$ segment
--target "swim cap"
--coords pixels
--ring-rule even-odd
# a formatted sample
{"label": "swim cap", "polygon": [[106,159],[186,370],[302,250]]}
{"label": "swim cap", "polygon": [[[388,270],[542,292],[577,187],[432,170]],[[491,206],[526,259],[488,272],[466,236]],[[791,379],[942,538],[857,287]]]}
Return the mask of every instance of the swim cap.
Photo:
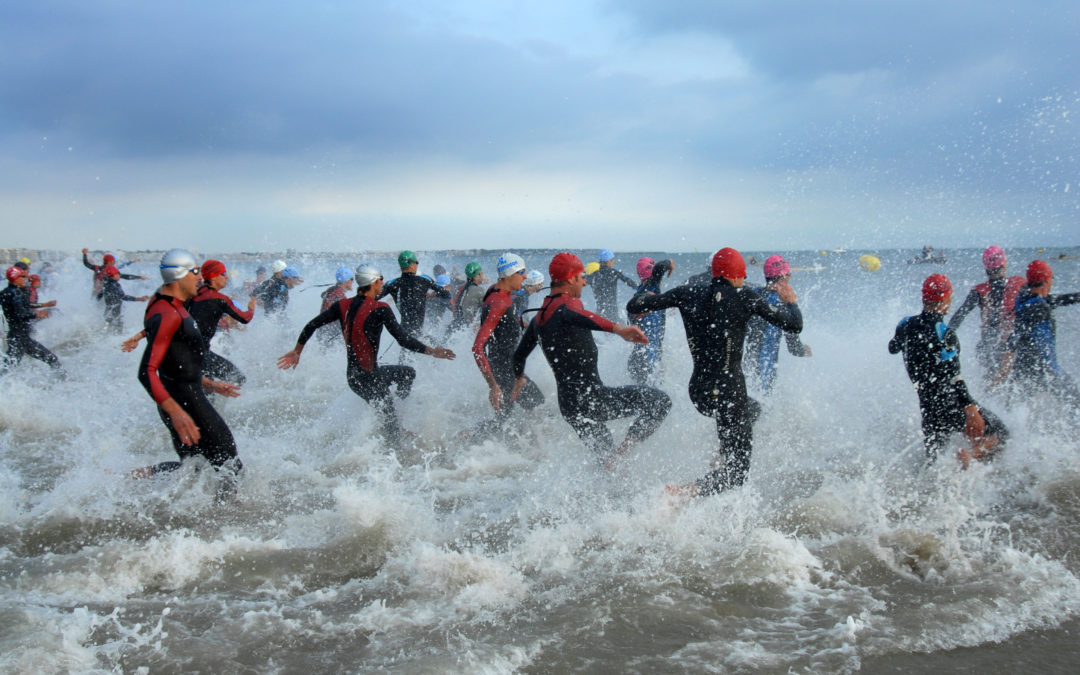
{"label": "swim cap", "polygon": [[944,274],[936,273],[927,277],[924,281],[922,287],[922,295],[923,301],[927,303],[942,302],[952,293],[952,286],[950,281]]}
{"label": "swim cap", "polygon": [[358,287],[363,288],[370,286],[376,281],[382,278],[381,272],[377,269],[371,266],[366,265],[360,267],[356,270],[355,277],[356,283]]}
{"label": "swim cap", "polygon": [[545,278],[542,272],[538,270],[530,270],[526,277],[525,284],[531,286],[540,286],[545,282]]}
{"label": "swim cap", "polygon": [[103,256],[103,261],[104,265],[111,265],[115,263],[116,259],[114,255],[110,253],[108,253]]}
{"label": "swim cap", "polygon": [[28,272],[30,267],[29,263],[20,260],[13,265],[18,268]]}
{"label": "swim cap", "polygon": [[204,261],[200,267],[201,269],[201,274],[204,280],[208,280],[218,276],[228,277],[226,266],[222,262],[212,259]]}
{"label": "swim cap", "polygon": [[986,270],[989,271],[999,268],[1006,264],[1006,255],[1002,248],[993,244],[985,250],[982,255],[982,261]]}
{"label": "swim cap", "polygon": [[655,265],[655,261],[649,257],[641,257],[637,263],[636,268],[637,273],[640,279],[645,280],[649,278]]}
{"label": "swim cap", "polygon": [[9,282],[12,282],[21,277],[24,276],[25,272],[22,268],[16,266],[12,266],[7,269],[6,273],[6,277]]}
{"label": "swim cap", "polygon": [[469,262],[465,267],[465,275],[467,279],[471,279],[478,274],[482,273],[482,268],[480,264],[476,262]]}
{"label": "swim cap", "polygon": [[446,274],[446,268],[440,264],[436,264],[433,268],[433,274],[437,277]]}
{"label": "swim cap", "polygon": [[30,259],[26,257],[19,258],[19,262],[28,265],[31,263]]}
{"label": "swim cap", "polygon": [[586,275],[590,275],[594,273],[600,269],[600,265],[599,262],[593,261],[585,265],[584,272]]}
{"label": "swim cap", "polygon": [[119,275],[120,273],[118,268],[112,265],[107,265],[109,266],[104,267],[103,272],[106,277],[111,277],[115,275]]}
{"label": "swim cap", "polygon": [[766,279],[776,278],[790,273],[790,266],[781,255],[773,255],[766,259],[763,268]]}
{"label": "swim cap", "polygon": [[733,248],[725,247],[716,252],[713,256],[711,263],[711,269],[713,278],[722,277],[728,279],[741,279],[746,277],[746,264],[741,254]]}
{"label": "swim cap", "polygon": [[436,276],[435,280],[435,284],[441,287],[449,285],[451,281],[450,277],[444,273]]}
{"label": "swim cap", "polygon": [[602,249],[598,254],[597,258],[599,262],[606,262],[614,259],[615,255],[611,250],[607,249]]}
{"label": "swim cap", "polygon": [[1042,260],[1033,260],[1027,268],[1026,275],[1028,284],[1033,285],[1039,285],[1053,278],[1053,272],[1048,263]]}
{"label": "swim cap", "polygon": [[398,260],[399,267],[403,269],[407,268],[418,261],[416,254],[410,250],[404,250],[399,253]]}
{"label": "swim cap", "polygon": [[290,265],[281,270],[282,278],[299,278],[300,276],[298,271],[295,267]]}
{"label": "swim cap", "polygon": [[262,274],[266,274],[268,269],[264,266],[259,266],[256,270],[256,275]]}
{"label": "swim cap", "polygon": [[159,267],[161,276],[164,283],[172,283],[182,279],[198,267],[195,257],[190,251],[178,248],[167,251],[161,258]]}
{"label": "swim cap", "polygon": [[549,275],[553,283],[567,281],[584,271],[584,266],[579,258],[574,254],[567,252],[560,252],[554,256],[549,264]]}
{"label": "swim cap", "polygon": [[288,266],[285,262],[279,259],[275,261],[271,264],[271,269],[272,273],[278,273],[283,271]]}
{"label": "swim cap", "polygon": [[496,267],[499,279],[504,278],[525,270],[525,264],[523,259],[519,256],[513,253],[508,252],[499,257],[497,261]]}
{"label": "swim cap", "polygon": [[29,275],[28,279],[30,283],[39,282],[41,281],[40,276],[36,274],[33,274]]}
{"label": "swim cap", "polygon": [[340,284],[344,283],[354,278],[354,272],[348,267],[343,266],[336,269],[335,278],[336,282]]}

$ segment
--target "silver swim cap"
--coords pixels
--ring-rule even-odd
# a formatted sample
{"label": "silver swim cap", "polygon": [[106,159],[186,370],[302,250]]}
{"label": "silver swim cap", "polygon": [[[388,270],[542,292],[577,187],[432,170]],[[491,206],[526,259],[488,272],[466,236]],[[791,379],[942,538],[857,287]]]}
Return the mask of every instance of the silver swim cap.
{"label": "silver swim cap", "polygon": [[170,250],[163,255],[160,262],[160,273],[164,283],[171,283],[179,280],[183,278],[189,273],[198,268],[195,257],[189,250],[177,248]]}
{"label": "silver swim cap", "polygon": [[363,288],[368,287],[376,281],[382,278],[381,272],[372,266],[361,266],[356,270],[355,277],[355,282],[358,288]]}

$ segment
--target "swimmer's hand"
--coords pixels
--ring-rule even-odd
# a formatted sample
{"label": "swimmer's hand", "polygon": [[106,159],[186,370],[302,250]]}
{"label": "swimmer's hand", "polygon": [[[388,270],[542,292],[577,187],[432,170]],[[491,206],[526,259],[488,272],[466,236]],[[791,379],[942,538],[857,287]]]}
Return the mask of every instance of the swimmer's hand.
{"label": "swimmer's hand", "polygon": [[227,382],[212,380],[208,378],[204,377],[202,382],[204,388],[207,392],[217,394],[228,397],[239,397],[241,393],[241,388],[237,385]]}
{"label": "swimmer's hand", "polygon": [[283,355],[276,361],[279,368],[284,370],[296,368],[300,360],[301,348],[297,347]]}
{"label": "swimmer's hand", "polygon": [[124,340],[121,346],[122,352],[130,352],[134,350],[145,335],[145,331],[140,331],[140,332]]}
{"label": "swimmer's hand", "polygon": [[631,326],[616,324],[611,331],[626,341],[641,344],[648,344],[649,340],[641,328],[637,326]]}
{"label": "swimmer's hand", "polygon": [[454,360],[456,357],[455,353],[450,349],[442,347],[429,347],[427,353],[432,356],[439,359]]}

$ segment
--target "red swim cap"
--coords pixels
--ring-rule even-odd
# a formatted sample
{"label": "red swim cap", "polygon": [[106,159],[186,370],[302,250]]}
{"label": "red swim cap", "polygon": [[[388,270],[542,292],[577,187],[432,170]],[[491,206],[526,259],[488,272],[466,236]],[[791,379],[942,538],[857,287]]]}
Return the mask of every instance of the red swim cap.
{"label": "red swim cap", "polygon": [[112,265],[108,265],[103,269],[103,273],[106,277],[110,277],[114,275],[120,275],[119,269]]}
{"label": "red swim cap", "polygon": [[549,275],[553,283],[558,282],[564,282],[569,280],[578,274],[584,272],[584,266],[581,260],[574,254],[567,252],[562,252],[555,255],[549,264]]}
{"label": "red swim cap", "polygon": [[11,282],[23,276],[26,272],[21,268],[16,266],[12,266],[7,269],[6,273],[6,277],[9,282]]}
{"label": "red swim cap", "polygon": [[922,288],[922,295],[923,301],[928,303],[944,301],[952,292],[952,286],[950,280],[944,274],[936,273],[926,278],[923,283]]}
{"label": "red swim cap", "polygon": [[110,253],[104,254],[103,261],[104,265],[111,265],[115,263],[116,259],[114,255]]}
{"label": "red swim cap", "polygon": [[202,263],[201,267],[201,275],[204,280],[208,280],[218,276],[228,277],[226,266],[218,260],[210,259]]}
{"label": "red swim cap", "polygon": [[1048,263],[1042,260],[1033,260],[1029,265],[1026,272],[1026,276],[1028,284],[1035,285],[1041,284],[1053,278],[1053,272]]}
{"label": "red swim cap", "polygon": [[746,264],[741,254],[736,250],[729,247],[721,249],[715,253],[711,262],[712,277],[722,277],[728,279],[740,279],[746,277]]}
{"label": "red swim cap", "polygon": [[29,275],[28,279],[30,283],[39,282],[41,281],[40,276],[36,274],[33,274]]}

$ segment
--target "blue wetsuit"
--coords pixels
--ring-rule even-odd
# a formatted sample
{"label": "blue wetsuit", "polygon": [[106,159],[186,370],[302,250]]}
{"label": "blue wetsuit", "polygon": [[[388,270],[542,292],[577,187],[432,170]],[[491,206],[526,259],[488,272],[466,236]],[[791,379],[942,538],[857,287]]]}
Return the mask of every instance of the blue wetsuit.
{"label": "blue wetsuit", "polygon": [[[798,357],[808,356],[806,350],[797,333],[784,330],[778,326],[768,323],[756,315],[750,321],[747,327],[747,334],[745,355],[753,373],[757,376],[763,393],[769,393],[776,377],[776,364],[778,360],[781,335],[785,339],[789,353]],[[782,304],[777,291],[765,288],[759,292],[770,305],[778,307]]]}

